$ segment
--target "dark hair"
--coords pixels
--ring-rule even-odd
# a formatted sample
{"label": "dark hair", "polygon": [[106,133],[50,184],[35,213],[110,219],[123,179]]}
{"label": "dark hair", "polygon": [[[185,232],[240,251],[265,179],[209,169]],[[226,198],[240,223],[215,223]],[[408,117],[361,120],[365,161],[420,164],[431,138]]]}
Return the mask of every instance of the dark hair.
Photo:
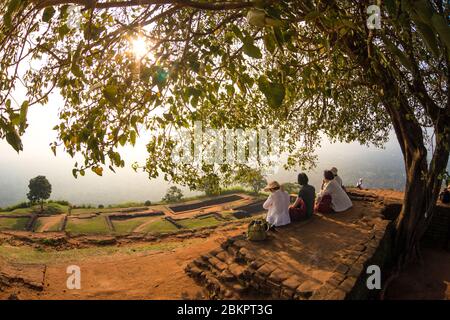
{"label": "dark hair", "polygon": [[334,178],[334,174],[329,170],[325,170],[324,173],[324,178],[328,180],[333,180]]}
{"label": "dark hair", "polygon": [[298,176],[298,184],[302,185],[306,185],[307,184],[309,180],[307,175],[304,173],[299,173]]}

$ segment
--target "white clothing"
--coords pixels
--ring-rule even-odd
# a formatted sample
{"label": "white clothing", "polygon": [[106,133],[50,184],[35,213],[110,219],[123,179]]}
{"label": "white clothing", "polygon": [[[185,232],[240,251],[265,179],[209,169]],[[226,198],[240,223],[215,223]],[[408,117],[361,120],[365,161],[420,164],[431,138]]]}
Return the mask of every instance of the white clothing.
{"label": "white clothing", "polygon": [[263,205],[264,209],[268,210],[267,218],[266,219],[269,224],[276,226],[281,226],[291,223],[289,213],[290,197],[287,192],[281,190],[277,190],[270,195]]}
{"label": "white clothing", "polygon": [[336,212],[341,212],[346,210],[352,207],[352,203],[346,192],[342,188],[337,180],[333,179],[326,184],[323,191],[320,192],[319,197],[321,197],[327,194],[331,196],[332,200],[331,205],[332,209]]}
{"label": "white clothing", "polygon": [[335,177],[334,175],[334,180],[336,180],[341,187],[343,186],[343,182],[340,176],[336,175]]}

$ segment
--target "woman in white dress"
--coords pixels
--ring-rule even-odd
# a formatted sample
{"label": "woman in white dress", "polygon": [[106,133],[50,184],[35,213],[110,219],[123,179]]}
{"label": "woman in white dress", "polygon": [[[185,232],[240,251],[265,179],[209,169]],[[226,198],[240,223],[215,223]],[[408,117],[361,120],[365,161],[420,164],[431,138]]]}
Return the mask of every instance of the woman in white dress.
{"label": "woman in white dress", "polygon": [[263,205],[264,209],[268,210],[266,219],[269,224],[276,227],[286,225],[290,223],[289,209],[290,201],[290,197],[288,193],[283,190],[278,182],[272,180],[267,186],[264,190],[272,192]]}
{"label": "woman in white dress", "polygon": [[324,188],[319,194],[317,198],[317,204],[321,201],[322,197],[326,195],[331,195],[331,208],[336,212],[342,212],[347,210],[352,207],[352,202],[345,191],[343,190],[338,181],[334,179],[334,174],[330,171],[326,170],[324,173]]}

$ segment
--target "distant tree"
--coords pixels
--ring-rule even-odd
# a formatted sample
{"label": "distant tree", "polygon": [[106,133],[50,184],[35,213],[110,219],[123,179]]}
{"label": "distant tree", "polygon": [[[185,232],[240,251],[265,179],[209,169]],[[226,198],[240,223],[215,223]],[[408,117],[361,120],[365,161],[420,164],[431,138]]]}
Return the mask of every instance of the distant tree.
{"label": "distant tree", "polygon": [[38,176],[30,180],[29,185],[29,193],[27,194],[27,198],[33,203],[39,202],[41,206],[41,212],[43,211],[43,207],[44,201],[45,200],[49,199],[50,196],[52,191],[52,187],[48,180],[47,180],[45,176]]}
{"label": "distant tree", "polygon": [[295,183],[288,182],[283,184],[282,185],[283,189],[290,194],[295,194],[299,192],[299,185]]}
{"label": "distant tree", "polygon": [[221,180],[220,178],[217,174],[213,173],[204,176],[201,178],[199,183],[196,188],[198,190],[202,191],[208,196],[210,196],[219,195],[221,191]]}
{"label": "distant tree", "polygon": [[171,186],[167,191],[165,196],[162,199],[163,201],[168,202],[175,202],[180,201],[183,197],[183,195],[181,189],[175,186]]}
{"label": "distant tree", "polygon": [[98,204],[98,209],[103,209],[104,207],[104,205],[100,204],[99,206]]}
{"label": "distant tree", "polygon": [[238,170],[235,177],[235,181],[240,184],[251,188],[254,193],[259,193],[261,189],[265,187],[267,185],[267,181],[263,175],[262,174],[260,170],[247,167]]}
{"label": "distant tree", "polygon": [[144,205],[147,206],[151,206],[152,204],[153,203],[149,200],[145,201]]}

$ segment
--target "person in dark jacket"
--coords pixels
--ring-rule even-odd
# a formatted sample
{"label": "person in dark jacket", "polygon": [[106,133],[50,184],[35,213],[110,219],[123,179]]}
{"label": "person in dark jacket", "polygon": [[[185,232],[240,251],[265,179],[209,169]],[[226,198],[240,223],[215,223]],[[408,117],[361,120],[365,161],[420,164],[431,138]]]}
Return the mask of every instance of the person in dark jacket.
{"label": "person in dark jacket", "polygon": [[294,204],[290,206],[289,210],[289,214],[291,218],[291,221],[299,221],[304,220],[309,218],[313,215],[315,199],[315,188],[308,184],[308,176],[304,173],[300,173],[298,176],[298,184],[300,185],[300,189],[296,200]]}

